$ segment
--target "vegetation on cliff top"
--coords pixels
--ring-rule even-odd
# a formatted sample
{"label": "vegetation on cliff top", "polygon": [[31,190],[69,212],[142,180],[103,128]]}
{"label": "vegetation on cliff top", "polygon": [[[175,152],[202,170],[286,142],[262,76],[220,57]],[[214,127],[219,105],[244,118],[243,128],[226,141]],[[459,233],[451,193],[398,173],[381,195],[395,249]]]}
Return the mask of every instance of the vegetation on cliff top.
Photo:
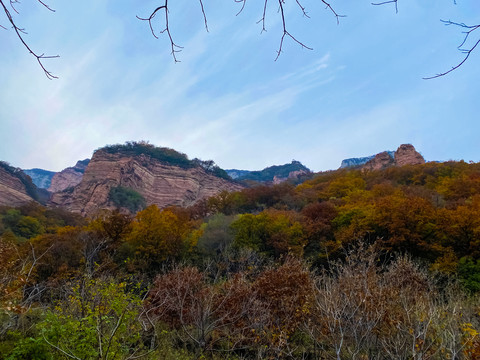
{"label": "vegetation on cliff top", "polygon": [[157,147],[144,141],[130,141],[123,144],[108,145],[102,148],[98,149],[111,154],[121,154],[127,156],[131,156],[146,155],[164,164],[176,166],[186,169],[199,166],[215,176],[226,179],[231,180],[231,179],[225,171],[217,166],[212,160],[204,161],[197,159],[189,160],[187,155],[170,148],[164,147]]}

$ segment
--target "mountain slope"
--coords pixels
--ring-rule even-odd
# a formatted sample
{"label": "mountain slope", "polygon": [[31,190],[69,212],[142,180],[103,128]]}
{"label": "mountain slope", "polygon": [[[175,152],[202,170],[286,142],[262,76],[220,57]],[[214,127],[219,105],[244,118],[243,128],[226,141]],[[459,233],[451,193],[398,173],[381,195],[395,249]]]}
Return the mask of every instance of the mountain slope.
{"label": "mountain slope", "polygon": [[37,201],[39,198],[36,187],[29,176],[24,173],[21,169],[15,168],[4,162],[0,161],[0,205],[11,206],[19,206],[32,201]]}

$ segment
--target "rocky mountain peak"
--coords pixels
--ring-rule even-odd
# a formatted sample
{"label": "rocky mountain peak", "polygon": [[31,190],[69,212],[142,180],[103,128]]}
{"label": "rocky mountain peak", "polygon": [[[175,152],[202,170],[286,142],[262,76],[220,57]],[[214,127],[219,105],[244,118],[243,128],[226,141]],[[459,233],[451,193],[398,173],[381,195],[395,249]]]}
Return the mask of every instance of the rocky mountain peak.
{"label": "rocky mountain peak", "polygon": [[367,170],[381,170],[391,166],[400,166],[409,165],[424,164],[425,160],[421,154],[417,152],[413,145],[409,144],[401,144],[398,148],[393,154],[387,151],[382,152],[374,156],[374,158],[365,163],[362,167],[362,169]]}
{"label": "rocky mountain peak", "polygon": [[380,153],[375,155],[372,159],[368,161],[363,165],[362,169],[367,170],[381,170],[391,166],[394,165],[394,157],[392,157],[390,153],[386,151]]}
{"label": "rocky mountain peak", "polygon": [[425,160],[421,154],[417,152],[414,146],[410,144],[401,144],[395,153],[394,157],[396,166],[423,164],[425,163]]}

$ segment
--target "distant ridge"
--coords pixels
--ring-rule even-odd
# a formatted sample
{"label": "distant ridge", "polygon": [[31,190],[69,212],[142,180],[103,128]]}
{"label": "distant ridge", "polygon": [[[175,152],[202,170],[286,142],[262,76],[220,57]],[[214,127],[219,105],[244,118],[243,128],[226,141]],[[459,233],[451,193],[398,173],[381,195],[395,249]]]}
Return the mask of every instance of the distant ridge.
{"label": "distant ridge", "polygon": [[231,169],[226,171],[231,177],[238,181],[274,182],[280,182],[289,179],[295,178],[301,175],[309,174],[311,173],[310,169],[305,166],[300,162],[292,159],[292,162],[288,164],[271,166],[259,171],[252,171]]}
{"label": "distant ridge", "polygon": [[[364,164],[371,160],[375,157],[375,155],[371,155],[366,157],[350,158],[342,160],[340,167],[341,168],[356,167]],[[387,151],[387,152],[393,159],[395,151],[393,151]]]}
{"label": "distant ridge", "polygon": [[51,182],[52,178],[56,173],[56,172],[46,170],[37,168],[32,168],[34,169],[29,169],[23,170],[24,173],[31,177],[31,178],[33,182],[38,188],[47,189],[50,187]]}

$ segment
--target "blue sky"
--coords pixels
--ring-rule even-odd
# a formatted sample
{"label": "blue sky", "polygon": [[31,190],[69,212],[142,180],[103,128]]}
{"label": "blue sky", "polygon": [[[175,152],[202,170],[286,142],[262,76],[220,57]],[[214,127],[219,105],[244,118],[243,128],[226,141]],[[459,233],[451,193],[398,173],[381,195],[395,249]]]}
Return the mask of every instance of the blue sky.
{"label": "blue sky", "polygon": [[[287,30],[314,50],[305,50],[286,37],[282,55],[274,62],[281,37],[281,20],[273,1],[269,5],[266,24],[267,32],[261,33],[261,25],[256,24],[262,13],[262,1],[247,1],[244,12],[236,16],[240,6],[233,1],[204,0],[210,32],[205,30],[198,0],[179,0],[171,3],[170,20],[172,34],[178,44],[184,47],[175,64],[171,56],[167,37],[153,38],[146,23],[136,19],[135,15],[144,16],[162,2],[156,1],[98,0],[49,0],[55,14],[33,2],[19,3],[16,21],[29,32],[24,38],[35,51],[61,57],[43,62],[60,79],[48,81],[32,56],[23,48],[12,30],[0,30],[0,80],[0,159],[22,168],[38,167],[58,171],[92,155],[93,150],[104,145],[142,139],[186,153],[191,158],[212,159],[221,167],[253,170],[297,159],[315,171],[338,168],[342,159],[370,155],[385,150],[395,150],[401,143],[411,143],[429,160],[480,160],[479,122],[480,50],[461,68],[445,77],[426,81],[421,78],[447,70],[463,58],[456,48],[462,40],[461,29],[441,24],[440,19],[476,24],[480,13],[480,2],[473,0],[449,1],[399,0],[399,13],[390,5],[372,6],[369,1],[331,1],[338,13],[348,15],[337,24],[334,16],[317,1],[303,1],[310,18],[303,17],[295,2],[286,1]],[[159,31],[163,26],[160,14],[154,24]],[[0,24],[6,26],[7,20],[2,14]]]}

